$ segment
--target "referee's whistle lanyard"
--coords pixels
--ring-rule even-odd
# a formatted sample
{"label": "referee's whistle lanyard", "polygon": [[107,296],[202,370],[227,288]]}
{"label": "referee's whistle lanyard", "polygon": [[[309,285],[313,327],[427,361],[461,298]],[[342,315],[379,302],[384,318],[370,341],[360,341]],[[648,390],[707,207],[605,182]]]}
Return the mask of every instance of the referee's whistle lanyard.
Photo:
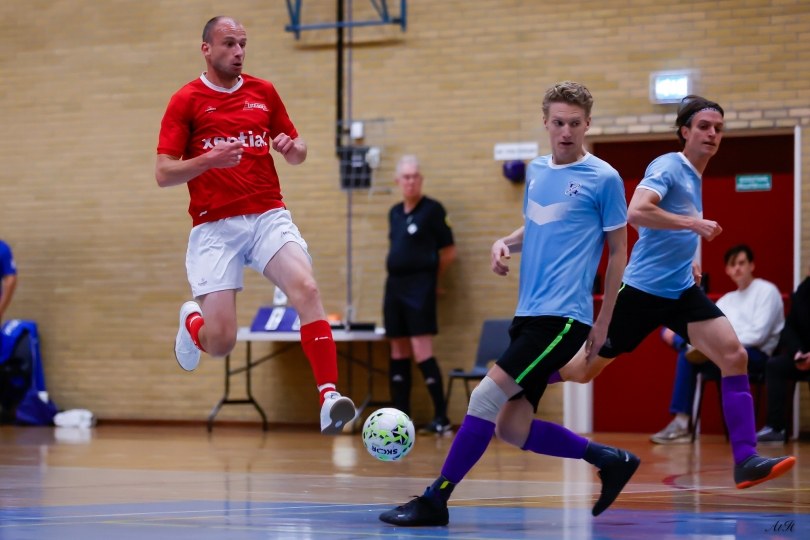
{"label": "referee's whistle lanyard", "polygon": [[409,214],[406,218],[406,231],[411,235],[415,234],[418,230],[418,226],[413,222],[413,216]]}

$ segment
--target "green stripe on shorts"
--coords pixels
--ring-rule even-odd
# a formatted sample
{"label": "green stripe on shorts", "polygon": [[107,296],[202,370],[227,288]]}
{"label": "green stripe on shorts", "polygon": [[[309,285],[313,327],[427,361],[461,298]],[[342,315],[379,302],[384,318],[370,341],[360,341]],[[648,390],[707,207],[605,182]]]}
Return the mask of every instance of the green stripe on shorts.
{"label": "green stripe on shorts", "polygon": [[567,334],[571,327],[573,322],[572,318],[569,317],[564,328],[538,357],[516,378],[516,382],[519,384],[539,362],[541,362],[554,348],[563,338]]}

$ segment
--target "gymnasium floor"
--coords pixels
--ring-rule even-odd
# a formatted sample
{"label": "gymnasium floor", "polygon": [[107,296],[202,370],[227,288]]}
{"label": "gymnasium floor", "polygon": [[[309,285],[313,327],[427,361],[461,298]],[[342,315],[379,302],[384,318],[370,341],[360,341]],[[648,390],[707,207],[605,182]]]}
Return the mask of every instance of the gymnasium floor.
{"label": "gymnasium floor", "polygon": [[0,540],[35,540],[226,539],[365,539],[369,538],[558,539],[736,539],[807,538],[810,529],[810,448],[807,442],[761,447],[760,453],[771,456],[791,452],[799,458],[796,468],[781,478],[744,491],[733,488],[729,448],[722,436],[705,436],[696,445],[654,446],[642,435],[603,434],[593,438],[630,449],[642,458],[641,468],[615,504],[598,518],[591,518],[590,508],[600,487],[593,468],[585,463],[524,453],[497,441],[453,495],[449,527],[401,529],[378,522],[379,512],[422,492],[439,471],[451,439],[420,435],[411,454],[400,463],[380,463],[367,454],[358,435],[322,436],[310,430],[273,429],[265,434],[257,427],[216,426],[210,436],[203,427],[156,427],[105,425],[89,430],[0,426]]}

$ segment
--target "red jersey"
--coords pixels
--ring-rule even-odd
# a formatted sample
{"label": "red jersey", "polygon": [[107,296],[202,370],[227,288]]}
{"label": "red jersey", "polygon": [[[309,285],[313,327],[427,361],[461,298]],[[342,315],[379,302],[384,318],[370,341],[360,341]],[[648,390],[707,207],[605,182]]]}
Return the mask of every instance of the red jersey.
{"label": "red jersey", "polygon": [[273,139],[282,132],[295,139],[298,135],[276,90],[270,82],[244,74],[234,88],[225,90],[212,85],[201,77],[187,84],[172,96],[161,123],[157,153],[188,159],[201,155],[212,149],[217,142],[242,140],[244,149],[241,161],[235,168],[211,168],[187,183],[190,195],[189,213],[194,225],[239,215],[262,213],[274,208],[284,207],[278,178],[270,148]]}

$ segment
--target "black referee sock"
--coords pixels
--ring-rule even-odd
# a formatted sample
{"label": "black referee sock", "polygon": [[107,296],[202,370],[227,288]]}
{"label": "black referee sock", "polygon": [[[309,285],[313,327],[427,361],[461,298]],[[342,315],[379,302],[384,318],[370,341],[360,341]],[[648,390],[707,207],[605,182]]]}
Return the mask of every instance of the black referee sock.
{"label": "black referee sock", "polygon": [[446,419],[446,405],[442,380],[442,375],[438,364],[435,357],[431,357],[424,361],[417,364],[422,373],[434,406],[436,418],[442,419]]}
{"label": "black referee sock", "polygon": [[389,387],[391,399],[393,406],[406,414],[410,415],[410,397],[412,381],[411,368],[411,362],[410,358],[400,359],[391,358],[389,362]]}

